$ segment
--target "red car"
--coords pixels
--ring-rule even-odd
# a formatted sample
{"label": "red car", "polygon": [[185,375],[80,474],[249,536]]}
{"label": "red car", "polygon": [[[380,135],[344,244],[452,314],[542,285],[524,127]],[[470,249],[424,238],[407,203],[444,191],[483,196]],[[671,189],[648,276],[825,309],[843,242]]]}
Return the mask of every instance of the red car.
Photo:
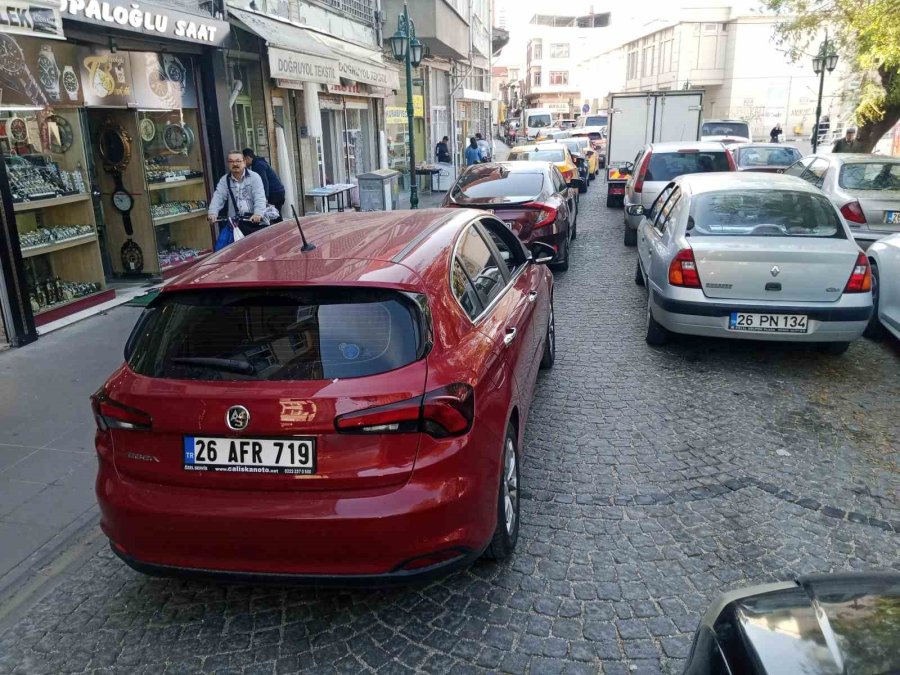
{"label": "red car", "polygon": [[475,208],[489,210],[499,218],[527,245],[537,241],[550,245],[556,252],[554,266],[562,271],[569,268],[570,245],[577,235],[576,214],[572,194],[558,168],[546,161],[513,161],[471,165],[462,173],[443,201],[444,208]]}
{"label": "red car", "polygon": [[93,397],[99,467],[96,489],[102,514],[101,525],[116,554],[141,572],[160,575],[195,574],[305,578],[317,583],[398,580],[441,573],[485,555],[500,560],[513,552],[519,532],[519,457],[538,370],[553,365],[555,348],[549,247],[535,243],[530,253],[498,219],[481,211],[436,209],[386,213],[351,213],[305,218],[301,223],[314,250],[304,250],[295,221],[272,226],[226,248],[167,285],[141,316],[126,346],[125,362]]}

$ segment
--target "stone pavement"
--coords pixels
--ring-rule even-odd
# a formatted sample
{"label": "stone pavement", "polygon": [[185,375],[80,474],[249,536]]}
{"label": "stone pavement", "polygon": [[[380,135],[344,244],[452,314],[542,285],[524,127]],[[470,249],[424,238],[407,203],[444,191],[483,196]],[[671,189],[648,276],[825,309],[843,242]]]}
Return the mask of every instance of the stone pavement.
{"label": "stone pavement", "polygon": [[0,353],[0,598],[59,547],[79,524],[89,521],[96,513],[93,485],[97,471],[93,439],[95,427],[90,410],[89,397],[122,360],[122,346],[141,310],[125,307],[47,335],[31,345]]}
{"label": "stone pavement", "polygon": [[412,673],[680,673],[694,629],[707,605],[722,590],[820,571],[900,569],[900,421],[898,417],[900,350],[896,341],[857,341],[843,357],[826,356],[806,347],[686,338],[660,349],[644,344],[645,290],[634,285],[635,252],[622,246],[622,213],[604,208],[603,184],[595,182],[583,199],[570,271],[557,275],[556,306],[558,349],[555,369],[542,374],[524,443],[521,535],[516,553],[505,565],[485,562],[426,586],[391,590],[320,590],[149,579],[129,569],[100,544],[75,571],[0,633],[0,673]]}

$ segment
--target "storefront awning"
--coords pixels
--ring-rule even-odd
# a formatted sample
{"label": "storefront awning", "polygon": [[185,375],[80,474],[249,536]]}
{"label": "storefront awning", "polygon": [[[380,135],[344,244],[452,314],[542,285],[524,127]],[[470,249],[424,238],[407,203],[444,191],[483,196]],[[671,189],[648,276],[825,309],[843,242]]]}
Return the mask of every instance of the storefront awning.
{"label": "storefront awning", "polygon": [[340,85],[342,79],[392,89],[399,88],[399,74],[396,68],[385,65],[380,51],[359,46],[285,21],[259,15],[252,12],[231,8],[228,13],[243,24],[246,28],[267,41],[271,76],[276,80]]}

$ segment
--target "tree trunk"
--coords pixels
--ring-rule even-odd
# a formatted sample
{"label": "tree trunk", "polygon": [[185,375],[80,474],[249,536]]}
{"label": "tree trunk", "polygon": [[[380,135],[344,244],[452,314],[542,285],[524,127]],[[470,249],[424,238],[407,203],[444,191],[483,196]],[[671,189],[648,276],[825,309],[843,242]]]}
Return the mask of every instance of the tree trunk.
{"label": "tree trunk", "polygon": [[870,153],[878,142],[900,119],[900,106],[891,106],[886,108],[884,116],[881,120],[873,122],[868,122],[858,127],[857,139],[860,144],[859,152],[864,153]]}

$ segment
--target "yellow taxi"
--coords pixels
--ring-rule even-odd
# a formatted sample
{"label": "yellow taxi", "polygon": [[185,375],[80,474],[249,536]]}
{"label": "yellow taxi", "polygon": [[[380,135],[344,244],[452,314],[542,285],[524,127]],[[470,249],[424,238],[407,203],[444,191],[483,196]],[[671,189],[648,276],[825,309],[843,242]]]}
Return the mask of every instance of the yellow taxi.
{"label": "yellow taxi", "polygon": [[572,138],[566,139],[565,144],[571,149],[573,144],[577,144],[578,151],[587,158],[589,174],[593,179],[599,172],[600,166],[600,156],[587,136],[573,136]]}
{"label": "yellow taxi", "polygon": [[516,146],[510,150],[507,159],[509,161],[546,161],[554,163],[562,174],[564,179],[570,186],[582,188],[582,180],[579,175],[577,167],[567,147],[561,144],[542,143],[539,145],[535,144]]}

